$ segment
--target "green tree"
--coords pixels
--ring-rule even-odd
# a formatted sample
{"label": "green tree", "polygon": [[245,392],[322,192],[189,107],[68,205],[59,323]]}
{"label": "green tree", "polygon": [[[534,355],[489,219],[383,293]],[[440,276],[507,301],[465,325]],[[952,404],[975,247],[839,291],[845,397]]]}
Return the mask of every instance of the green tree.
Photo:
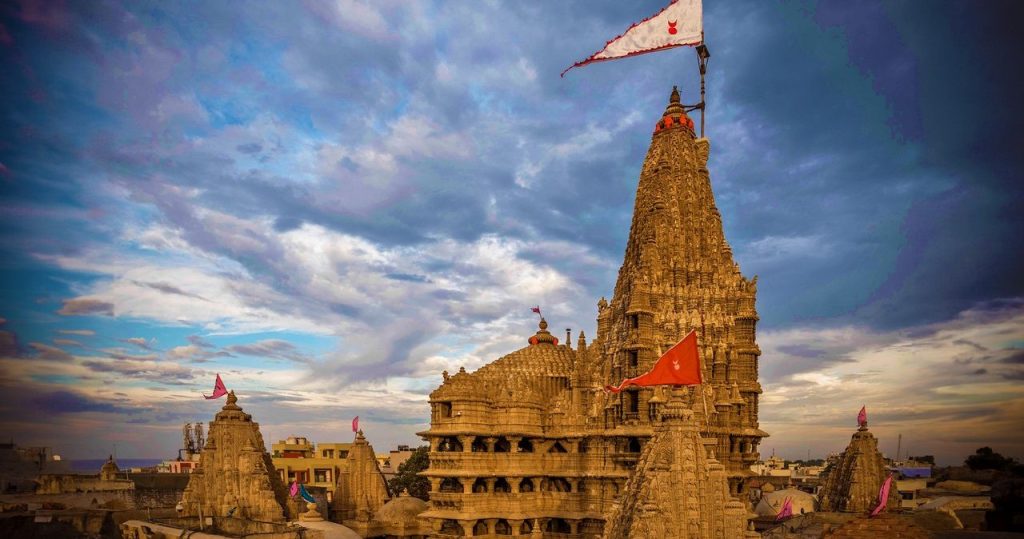
{"label": "green tree", "polygon": [[968,457],[965,461],[966,466],[973,470],[1005,470],[1011,467],[1015,463],[1014,459],[1004,457],[1000,454],[995,452],[989,447],[984,447],[977,449],[975,454]]}
{"label": "green tree", "polygon": [[429,501],[430,482],[426,477],[418,476],[418,473],[427,469],[429,465],[428,446],[421,446],[404,462],[399,465],[396,475],[387,483],[393,496],[397,496],[403,489],[407,491],[409,495],[419,498],[425,501]]}

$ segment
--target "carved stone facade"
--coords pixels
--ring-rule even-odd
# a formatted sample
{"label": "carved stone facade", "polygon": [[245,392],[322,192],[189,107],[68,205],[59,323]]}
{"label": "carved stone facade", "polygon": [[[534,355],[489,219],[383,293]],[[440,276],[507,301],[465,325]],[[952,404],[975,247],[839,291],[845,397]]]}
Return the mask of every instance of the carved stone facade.
{"label": "carved stone facade", "polygon": [[275,471],[256,422],[237,405],[237,398],[232,390],[228,395],[226,404],[210,424],[207,439],[201,453],[200,465],[191,475],[182,500],[183,516],[223,517],[228,516],[262,522],[284,522],[287,497],[286,489]]}
{"label": "carved stone facade", "polygon": [[675,395],[664,405],[661,424],[655,427],[654,435],[642,452],[639,461],[622,494],[612,509],[604,531],[604,539],[670,537],[678,539],[731,539],[745,537],[748,513],[743,503],[730,496],[724,465],[716,460],[706,445],[714,446],[717,440],[701,438],[694,416],[680,395]]}
{"label": "carved stone facade", "polygon": [[[852,512],[869,512],[877,505],[880,488],[887,477],[884,460],[877,447],[877,439],[869,432],[866,423],[855,432],[848,446],[839,457],[825,478],[823,486],[819,495],[821,511]],[[899,508],[898,492],[895,485],[890,490],[887,508]]]}
{"label": "carved stone facade", "polygon": [[[436,537],[494,535],[601,537],[615,502],[651,489],[634,475],[644,449],[660,427],[668,395],[667,388],[632,388],[613,396],[602,389],[649,370],[662,353],[692,330],[698,331],[705,385],[683,391],[679,397],[690,410],[684,421],[709,441],[711,452],[672,450],[675,459],[696,459],[676,461],[672,466],[695,466],[693,478],[717,478],[684,486],[704,505],[723,501],[730,514],[701,511],[691,514],[717,529],[732,529],[733,495],[740,493],[750,465],[757,460],[757,446],[766,433],[758,429],[758,347],[755,340],[756,312],[756,281],[743,278],[725,239],[707,168],[709,141],[697,138],[674,89],[668,107],[657,125],[640,177],[630,234],[612,301],[598,301],[597,338],[589,345],[581,332],[575,349],[551,336],[544,319],[527,346],[473,372],[444,373],[444,383],[431,394],[431,428],[421,434],[430,440],[431,509],[424,515],[431,520]],[[646,517],[622,513],[676,502],[653,494],[640,505],[620,506],[615,522],[646,522]],[[664,525],[689,527],[682,514],[666,507]],[[726,491],[717,491],[718,478]]]}

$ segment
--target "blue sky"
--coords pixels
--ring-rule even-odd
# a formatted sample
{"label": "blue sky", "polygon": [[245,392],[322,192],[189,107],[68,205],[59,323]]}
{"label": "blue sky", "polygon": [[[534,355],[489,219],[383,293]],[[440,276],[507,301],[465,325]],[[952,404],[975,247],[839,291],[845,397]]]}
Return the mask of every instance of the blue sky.
{"label": "blue sky", "polygon": [[[71,458],[96,458],[116,447],[125,457],[173,457],[182,421],[208,421],[219,405],[200,399],[219,371],[271,441],[296,433],[321,441],[347,440],[349,419],[357,413],[377,450],[413,442],[428,420],[426,397],[444,369],[475,368],[523,345],[535,326],[529,307],[541,304],[550,323],[594,334],[595,302],[610,293],[623,253],[640,165],[672,84],[679,84],[688,103],[698,100],[694,51],[681,49],[559,72],[662,6],[660,2],[337,2],[11,2],[1,8],[0,147],[0,432],[23,444],[47,444]],[[710,171],[728,239],[745,275],[759,275],[762,427],[772,434],[761,450],[793,457],[836,451],[846,445],[856,411],[865,402],[884,450],[894,454],[896,433],[914,451],[955,463],[981,445],[1024,457],[1024,308],[1021,155],[1024,139],[1019,21],[1021,7],[1011,2],[777,2],[707,1],[704,27],[710,49],[707,132],[712,148]]]}

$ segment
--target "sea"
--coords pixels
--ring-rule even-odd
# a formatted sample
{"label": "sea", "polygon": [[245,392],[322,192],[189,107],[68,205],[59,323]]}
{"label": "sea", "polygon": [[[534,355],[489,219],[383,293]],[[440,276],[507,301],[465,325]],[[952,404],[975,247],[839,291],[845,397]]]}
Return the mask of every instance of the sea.
{"label": "sea", "polygon": [[[86,473],[99,473],[101,467],[108,459],[88,459],[70,460],[70,467],[73,472]],[[151,467],[157,465],[166,459],[142,458],[120,458],[115,460],[120,470],[124,470],[132,468]]]}

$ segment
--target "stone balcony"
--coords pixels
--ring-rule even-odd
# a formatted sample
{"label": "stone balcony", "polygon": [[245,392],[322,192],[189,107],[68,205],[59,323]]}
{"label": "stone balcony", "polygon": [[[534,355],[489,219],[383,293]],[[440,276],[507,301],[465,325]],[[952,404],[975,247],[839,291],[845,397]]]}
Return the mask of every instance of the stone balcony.
{"label": "stone balcony", "polygon": [[429,518],[458,518],[469,519],[498,518],[519,519],[523,518],[554,517],[569,519],[602,518],[605,510],[614,500],[597,494],[570,492],[475,493],[430,492],[432,508],[428,513]]}

